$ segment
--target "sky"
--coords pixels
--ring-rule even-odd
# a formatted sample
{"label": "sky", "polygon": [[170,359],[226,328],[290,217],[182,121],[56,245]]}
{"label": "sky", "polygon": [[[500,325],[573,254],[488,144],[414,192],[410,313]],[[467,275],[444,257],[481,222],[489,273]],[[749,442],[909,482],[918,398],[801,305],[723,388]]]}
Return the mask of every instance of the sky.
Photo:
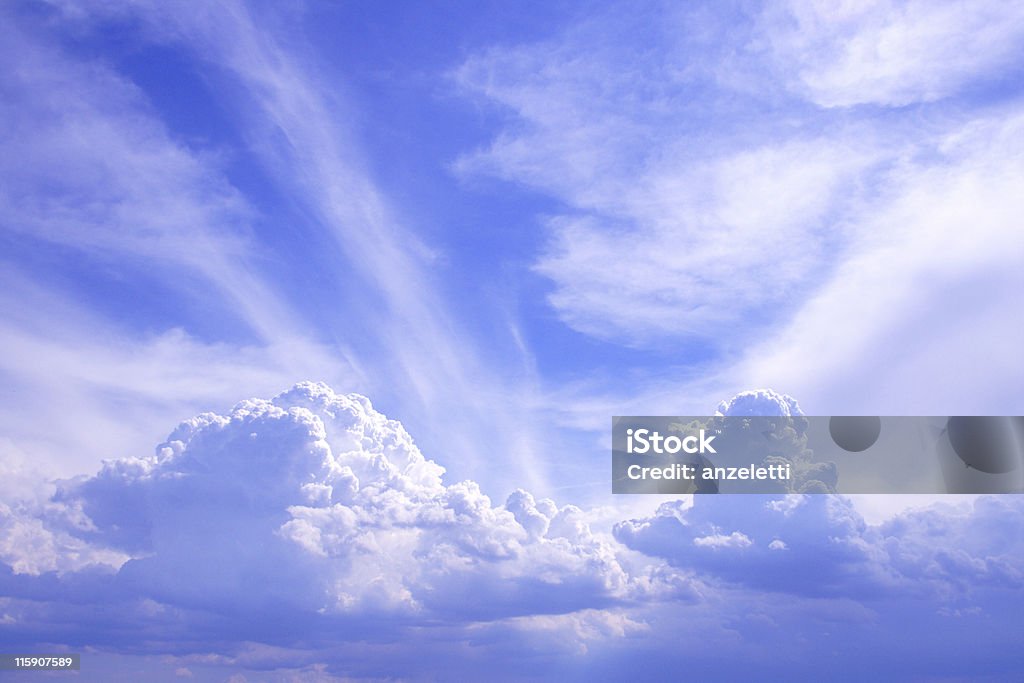
{"label": "sky", "polygon": [[904,2],[470,3],[100,1],[81,3],[13,1],[0,8],[0,639],[6,650],[83,652],[82,680],[312,681],[488,678],[764,680],[1006,680],[1022,667],[1018,616],[1024,604],[1024,500],[1017,496],[724,496],[719,499],[611,495],[607,470],[612,415],[708,415],[743,404],[769,415],[796,409],[807,415],[1020,415],[1024,410],[1024,269],[1024,10],[1015,3]]}

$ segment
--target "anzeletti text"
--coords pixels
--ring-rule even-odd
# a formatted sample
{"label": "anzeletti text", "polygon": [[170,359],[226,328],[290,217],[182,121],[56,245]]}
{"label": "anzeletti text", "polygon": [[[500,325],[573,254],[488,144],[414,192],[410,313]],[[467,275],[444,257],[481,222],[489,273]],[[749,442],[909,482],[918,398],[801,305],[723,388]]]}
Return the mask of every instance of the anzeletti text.
{"label": "anzeletti text", "polygon": [[715,439],[715,435],[705,436],[705,429],[700,429],[699,434],[682,437],[671,435],[664,437],[657,431],[651,431],[647,429],[627,429],[627,454],[645,454],[649,452],[657,454],[673,454],[684,452],[689,454],[702,453],[716,453],[715,449],[711,446],[711,442]]}
{"label": "anzeletti text", "polygon": [[634,464],[627,467],[627,476],[633,480],[658,479],[677,480],[693,480],[697,479],[722,481],[733,480],[789,480],[791,473],[789,464],[775,464],[767,466],[757,466],[753,464],[745,467],[721,467],[699,466],[687,464],[675,464],[663,467],[644,467]]}

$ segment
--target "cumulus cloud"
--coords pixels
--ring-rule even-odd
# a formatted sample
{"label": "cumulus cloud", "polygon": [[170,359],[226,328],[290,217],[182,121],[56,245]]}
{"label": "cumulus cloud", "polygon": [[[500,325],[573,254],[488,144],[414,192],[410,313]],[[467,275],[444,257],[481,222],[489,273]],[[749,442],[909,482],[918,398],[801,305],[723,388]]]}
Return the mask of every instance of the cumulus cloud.
{"label": "cumulus cloud", "polygon": [[655,557],[665,558],[673,565],[754,589],[803,595],[865,599],[909,594],[934,598],[970,600],[972,591],[989,588],[1017,591],[1024,585],[1024,565],[1020,539],[1009,539],[1009,527],[1019,530],[1024,512],[1024,502],[1015,497],[979,499],[969,510],[959,512],[935,507],[905,512],[880,526],[868,526],[846,498],[826,495],[793,495],[781,498],[747,495],[725,499],[698,495],[692,506],[665,502],[654,516],[620,522],[615,528],[615,538],[629,547]]}
{"label": "cumulus cloud", "polygon": [[[118,566],[129,558],[121,551],[93,547],[65,531],[55,531],[35,516],[35,510],[21,506],[12,507],[0,501],[0,562],[7,564],[15,574],[39,575],[48,572],[64,573],[79,570],[92,565]],[[75,521],[62,514],[66,521]],[[79,522],[89,523],[80,517]]]}
{"label": "cumulus cloud", "polygon": [[[581,510],[516,490],[503,505],[494,505],[475,482],[443,483],[444,468],[423,456],[401,424],[382,415],[363,396],[337,394],[323,384],[304,383],[270,400],[246,400],[226,415],[207,413],[181,423],[151,457],[109,461],[97,475],[63,483],[49,505],[61,513],[48,515],[49,528],[41,520],[16,520],[0,508],[0,554],[18,575],[73,569],[85,563],[86,549],[115,572],[114,584],[170,605],[216,605],[234,612],[265,609],[274,604],[295,612],[332,615],[379,615],[490,620],[522,614],[558,614],[640,599],[693,597],[686,582],[648,569],[631,576],[619,562],[615,545],[593,534]],[[468,589],[475,599],[462,600]]]}
{"label": "cumulus cloud", "polygon": [[716,410],[716,415],[727,416],[804,416],[797,401],[793,397],[776,392],[771,389],[756,390],[744,391],[727,400],[720,402]]}
{"label": "cumulus cloud", "polygon": [[[827,600],[846,599],[869,602],[906,598],[941,605],[949,614],[990,613],[994,602],[1019,597],[1024,579],[1024,547],[1017,533],[1023,523],[1024,500],[1017,496],[980,498],[962,509],[944,505],[905,511],[879,525],[868,525],[849,499],[833,495],[766,495],[697,496],[692,500],[663,503],[655,514],[616,523],[613,536],[622,544],[649,557],[662,558],[675,567],[709,582],[737,589]],[[747,439],[754,453],[767,431],[776,437],[771,447],[795,464],[804,487],[819,494],[834,491],[835,473],[825,462],[817,469],[801,467],[807,442],[800,431],[806,422],[797,400],[769,389],[742,392],[718,405],[718,415],[745,416],[741,426],[722,435],[722,439]]]}
{"label": "cumulus cloud", "polygon": [[[558,671],[577,676],[597,671],[608,656],[615,667],[642,648],[651,655],[718,662],[700,644],[743,651],[737,632],[777,639],[778,629],[802,628],[825,613],[830,626],[856,635],[873,623],[872,606],[909,602],[903,613],[934,618],[937,609],[966,627],[1019,596],[1024,579],[1023,503],[1015,498],[982,498],[969,508],[936,507],[904,513],[878,526],[867,525],[848,500],[835,496],[703,496],[663,504],[655,513],[616,523],[610,537],[590,527],[588,512],[516,489],[498,506],[472,481],[447,483],[443,466],[425,457],[401,424],[379,413],[363,395],[336,393],[324,384],[302,383],[270,399],[244,400],[226,414],[204,413],[180,424],[150,457],[109,461],[97,475],[59,482],[55,492],[0,507],[0,634],[10,643],[95,644],[111,652],[161,651],[180,676],[227,669],[330,680],[332,675],[371,677],[383,671],[421,676],[482,673],[478,658],[503,662],[509,678]],[[764,390],[736,396],[722,406],[766,412],[800,414],[792,398]],[[109,613],[96,609],[97,602],[117,607]]]}
{"label": "cumulus cloud", "polygon": [[[712,419],[711,423],[717,431],[717,438],[722,452],[715,461],[716,465],[746,466],[752,462],[767,466],[788,464],[791,468],[791,480],[776,482],[777,492],[816,493],[836,493],[839,472],[833,462],[816,462],[812,451],[808,449],[806,431],[809,424],[795,398],[769,389],[743,391],[717,405],[716,418],[745,418],[741,420]],[[731,482],[727,492],[743,491],[745,484],[734,487]],[[758,491],[766,492],[762,481]],[[729,453],[742,454],[730,457]]]}

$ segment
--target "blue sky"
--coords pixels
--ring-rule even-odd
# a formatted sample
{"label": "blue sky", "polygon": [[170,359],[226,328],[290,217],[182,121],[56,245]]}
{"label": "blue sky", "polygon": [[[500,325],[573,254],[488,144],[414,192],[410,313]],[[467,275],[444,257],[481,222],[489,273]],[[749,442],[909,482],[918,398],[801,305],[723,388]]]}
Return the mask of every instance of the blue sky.
{"label": "blue sky", "polygon": [[[512,677],[614,678],[644,656],[692,670],[702,680],[735,680],[751,662],[773,680],[836,666],[859,680],[862,652],[875,652],[899,680],[1003,680],[1022,663],[1011,636],[1022,597],[1021,501],[879,497],[684,502],[609,494],[606,431],[612,414],[706,414],[740,391],[769,387],[797,399],[806,414],[1021,414],[1024,175],[1024,12],[1008,3],[876,2],[835,5],[799,2],[609,5],[568,3],[278,3],[12,2],[0,9],[0,388],[0,629],[18,645],[87,647],[97,679],[304,680],[481,675],[499,662]],[[935,639],[898,649],[908,624]],[[967,651],[962,639],[982,631],[991,637]],[[112,619],[101,604],[123,606],[125,619]]]}

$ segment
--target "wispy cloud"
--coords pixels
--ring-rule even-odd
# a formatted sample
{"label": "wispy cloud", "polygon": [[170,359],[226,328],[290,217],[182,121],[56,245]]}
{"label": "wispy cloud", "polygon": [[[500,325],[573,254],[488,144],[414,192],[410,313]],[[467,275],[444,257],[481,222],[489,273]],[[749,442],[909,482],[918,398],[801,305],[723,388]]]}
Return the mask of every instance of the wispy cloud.
{"label": "wispy cloud", "polygon": [[102,459],[149,452],[153,440],[165,432],[167,425],[203,409],[233,404],[240,390],[273,392],[297,376],[358,377],[336,350],[299,337],[266,343],[241,344],[201,340],[178,326],[146,334],[87,311],[76,297],[66,292],[35,283],[14,269],[0,277],[0,307],[13,312],[0,321],[0,372],[6,388],[4,408],[0,416],[0,429],[7,439],[2,458],[8,463],[19,461],[26,483],[42,476],[71,476],[91,469]]}
{"label": "wispy cloud", "polygon": [[10,68],[5,71],[4,132],[3,191],[0,195],[0,219],[9,238],[47,242],[78,251],[78,256],[124,273],[147,272],[189,296],[213,298],[223,314],[237,316],[265,341],[298,327],[280,298],[253,270],[256,248],[249,236],[253,212],[243,197],[226,180],[213,154],[203,155],[176,143],[138,89],[101,61],[83,62],[67,57],[52,38],[41,35],[13,19],[5,22],[4,57]]}
{"label": "wispy cloud", "polygon": [[1014,3],[992,2],[973,3],[910,1],[901,2],[879,1],[835,4],[800,0],[795,2],[772,3],[763,16],[758,30],[783,81],[821,106],[842,107],[863,104],[899,106],[942,99],[962,91],[1003,87],[1006,78],[1020,78],[1019,45],[1024,36],[1024,11]]}
{"label": "wispy cloud", "polygon": [[[837,11],[801,4],[792,11],[811,31],[790,30],[787,7],[735,18],[736,31],[722,30],[723,17],[695,8],[676,12],[650,7],[626,18],[610,10],[548,42],[497,48],[472,56],[455,74],[467,94],[497,105],[507,124],[488,147],[460,159],[460,173],[493,175],[547,193],[562,205],[539,220],[549,228],[550,241],[534,266],[553,286],[548,302],[566,324],[588,335],[625,346],[657,350],[667,361],[636,387],[637,400],[615,388],[607,401],[676,407],[662,401],[666,385],[705,402],[748,386],[774,386],[799,396],[812,412],[1014,411],[1023,364],[1010,350],[1022,339],[1009,317],[1011,292],[1020,291],[1021,232],[1014,227],[1022,152],[1016,141],[1019,91],[1003,81],[1021,20],[1016,10],[993,5],[966,18],[960,5],[908,4]],[[844,109],[861,101],[894,106],[912,101],[929,104],[918,110]],[[826,60],[809,60],[792,42],[821,42]],[[956,45],[972,40],[972,57],[961,61]],[[642,45],[626,71],[620,68],[625,51]],[[766,58],[767,49],[797,51],[782,59]],[[966,86],[983,82],[994,84],[984,96]],[[840,387],[839,375],[861,388]]]}
{"label": "wispy cloud", "polygon": [[[539,484],[545,477],[529,410],[529,382],[522,382],[520,369],[508,374],[488,355],[492,344],[477,345],[461,312],[440,295],[432,251],[407,229],[374,184],[346,114],[354,105],[343,95],[344,77],[325,75],[284,26],[266,31],[270,17],[258,16],[239,2],[199,10],[172,3],[113,4],[88,8],[60,7],[41,25],[24,20],[5,45],[17,67],[6,72],[12,97],[5,104],[9,124],[3,173],[9,179],[0,209],[7,234],[32,248],[40,242],[77,251],[86,264],[151,289],[154,282],[193,304],[183,309],[241,323],[250,336],[206,339],[193,320],[154,315],[136,345],[118,360],[110,350],[98,364],[80,353],[74,365],[120,369],[121,377],[143,358],[155,359],[151,339],[183,341],[180,356],[189,356],[196,343],[226,361],[212,375],[232,378],[233,395],[271,390],[243,382],[276,366],[294,372],[277,387],[307,376],[347,384],[400,406],[411,422],[422,425],[426,440],[449,448],[455,465],[494,485],[510,486],[507,475],[512,470]],[[60,32],[89,37],[119,22],[131,24],[142,44],[169,46],[188,55],[218,86],[220,102],[279,192],[290,197],[307,221],[293,226],[299,251],[318,272],[316,292],[303,291],[274,274],[277,259],[261,233],[271,229],[246,195],[231,183],[216,150],[198,151],[173,138],[142,91],[108,62],[75,60],[61,51]],[[502,452],[506,475],[484,465],[475,445],[490,439]],[[104,321],[99,311],[86,339],[103,334],[102,325],[132,327],[133,320]],[[87,391],[72,400],[96,400],[96,391]],[[183,396],[173,384],[165,386],[166,395]],[[104,422],[118,419],[113,405]]]}
{"label": "wispy cloud", "polygon": [[1024,183],[1024,148],[1020,143],[1023,119],[1019,113],[1000,111],[953,130],[919,153],[930,161],[905,164],[890,176],[889,197],[856,217],[862,234],[851,254],[776,336],[754,347],[736,373],[756,382],[784,382],[806,405],[821,406],[818,411],[920,414],[1016,413],[1024,408],[1019,388],[1024,377],[1024,362],[1017,350],[1024,344],[1024,330],[1013,322],[1024,280],[1018,264],[1024,256],[1024,238],[1018,219],[1024,209],[1017,187]]}
{"label": "wispy cloud", "polygon": [[[683,53],[708,47],[681,21],[677,38],[655,29],[654,49],[641,55],[628,75],[617,70],[624,45],[613,40],[593,48],[594,37],[610,30],[607,26],[572,32],[556,43],[493,50],[470,59],[456,74],[463,88],[510,108],[516,119],[487,149],[463,158],[457,166],[462,173],[489,173],[548,192],[566,204],[566,211],[547,220],[553,237],[535,268],[555,283],[550,301],[566,323],[598,338],[640,346],[660,346],[690,337],[717,345],[743,344],[754,329],[792,310],[796,297],[817,283],[846,244],[845,235],[832,229],[840,209],[861,198],[855,189],[885,161],[886,136],[866,126],[843,124],[825,132],[819,123],[800,119],[746,92],[723,86],[715,70],[682,67]],[[656,15],[644,19],[646,29],[666,19]],[[634,27],[620,41],[642,40]],[[758,110],[752,122],[747,108]]]}
{"label": "wispy cloud", "polygon": [[[166,424],[198,410],[231,403],[240,392],[271,391],[304,375],[359,382],[342,344],[326,350],[257,267],[263,255],[251,236],[255,211],[227,181],[216,156],[194,151],[173,139],[138,89],[104,62],[72,59],[38,26],[12,16],[4,24],[4,89],[0,205],[0,224],[8,250],[3,277],[0,368],[6,388],[2,423],[11,453],[24,453],[41,471],[70,475],[105,458],[146,450]],[[76,281],[91,270],[110,280],[132,307],[117,308]],[[217,317],[244,332],[203,339],[182,329],[202,322],[203,316]],[[163,300],[168,297],[188,302],[193,313],[177,317]]]}
{"label": "wispy cloud", "polygon": [[466,472],[486,480],[492,475],[476,455],[475,445],[490,439],[501,445],[506,457],[530,481],[539,485],[545,477],[527,407],[532,402],[515,388],[529,385],[506,376],[489,357],[487,346],[478,346],[457,308],[440,294],[433,251],[402,225],[401,217],[375,186],[358,139],[346,121],[354,103],[344,96],[344,80],[327,78],[285,31],[266,31],[265,26],[275,15],[257,16],[241,3],[229,3],[197,14],[174,3],[143,4],[140,15],[158,39],[175,41],[215,68],[244,90],[237,103],[247,109],[242,121],[270,173],[315,216],[316,227],[331,239],[342,275],[334,280],[341,291],[355,287],[361,294],[350,310],[321,319],[326,331],[351,343],[379,393],[396,395],[410,421],[424,426],[444,424],[444,431],[427,439],[449,446]]}

